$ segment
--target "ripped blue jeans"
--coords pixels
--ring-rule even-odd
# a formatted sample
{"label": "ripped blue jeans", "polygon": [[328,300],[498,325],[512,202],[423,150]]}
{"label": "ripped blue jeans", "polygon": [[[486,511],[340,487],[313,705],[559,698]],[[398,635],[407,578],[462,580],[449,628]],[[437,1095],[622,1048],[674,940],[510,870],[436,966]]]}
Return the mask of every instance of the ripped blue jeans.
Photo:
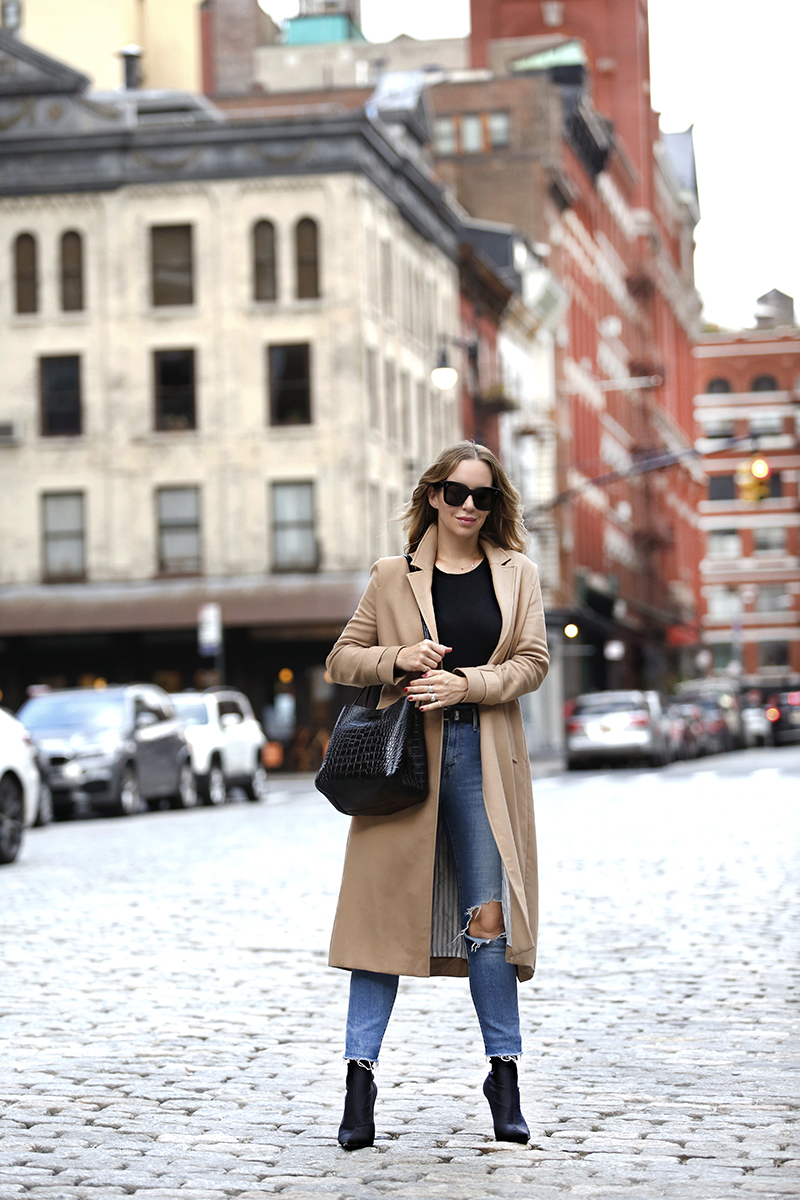
{"label": "ripped blue jeans", "polygon": [[[502,901],[502,862],[488,821],[483,797],[479,729],[476,722],[444,720],[444,727],[439,805],[440,818],[444,822],[457,876],[463,930],[467,927],[476,909],[490,900]],[[491,940],[474,939],[465,933],[471,995],[478,1018],[487,1056],[518,1056],[521,1052],[516,969],[506,961],[506,934]],[[345,1058],[376,1062],[397,992],[398,976],[353,969],[351,975]]]}

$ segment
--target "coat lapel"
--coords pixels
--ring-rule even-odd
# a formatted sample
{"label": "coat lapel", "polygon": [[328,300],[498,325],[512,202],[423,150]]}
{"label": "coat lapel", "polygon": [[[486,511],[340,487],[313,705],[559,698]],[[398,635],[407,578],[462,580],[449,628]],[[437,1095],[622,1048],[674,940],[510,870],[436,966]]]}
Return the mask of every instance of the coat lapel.
{"label": "coat lapel", "polygon": [[415,598],[415,601],[427,624],[432,640],[439,641],[432,600],[432,579],[437,550],[438,534],[436,524],[429,526],[412,558],[412,568],[409,573],[408,580]]}
{"label": "coat lapel", "polygon": [[[494,662],[502,659],[505,646],[510,634],[516,614],[517,594],[517,568],[508,552],[482,540],[480,545],[489,563],[495,592],[501,614],[502,622],[500,638],[490,661]],[[438,529],[433,523],[427,530],[412,558],[412,569],[409,573],[408,580],[417,605],[425,620],[433,640],[438,641],[438,637],[432,600],[432,582],[438,542]]]}
{"label": "coat lapel", "polygon": [[499,640],[489,662],[501,661],[505,655],[506,645],[510,635],[516,615],[517,599],[517,579],[518,569],[507,551],[485,542],[481,542],[481,546],[489,562],[495,593],[501,613],[502,622]]}

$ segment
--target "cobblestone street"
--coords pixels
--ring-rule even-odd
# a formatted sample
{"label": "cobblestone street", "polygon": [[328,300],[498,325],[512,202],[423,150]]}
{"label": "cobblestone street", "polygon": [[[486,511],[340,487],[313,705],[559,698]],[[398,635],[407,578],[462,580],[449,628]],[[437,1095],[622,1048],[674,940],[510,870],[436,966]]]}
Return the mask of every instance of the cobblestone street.
{"label": "cobblestone street", "polygon": [[0,1199],[103,1200],[113,1197],[249,1200],[256,1197],[535,1197],[668,1197],[672,1200],[800,1195],[800,1039],[798,1035],[800,749],[750,751],[666,769],[544,776],[535,783],[541,861],[542,921],[538,975],[520,989],[525,1053],[521,1085],[532,1141],[528,1148],[496,1144],[480,1084],[487,1071],[465,980],[403,980],[379,1070],[376,1147],[347,1155],[335,1144],[343,1097],[342,1043],[348,975],[326,968],[326,951],[348,823],[302,780],[273,779],[268,803],[72,822],[27,832],[19,862],[0,871],[4,956],[0,1010]]}

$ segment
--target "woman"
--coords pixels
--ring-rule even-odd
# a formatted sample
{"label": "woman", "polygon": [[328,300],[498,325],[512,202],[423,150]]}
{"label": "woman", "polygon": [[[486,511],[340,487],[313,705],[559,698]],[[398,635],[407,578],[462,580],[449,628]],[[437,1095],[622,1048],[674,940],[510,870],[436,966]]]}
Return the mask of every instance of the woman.
{"label": "woman", "polygon": [[[520,1111],[516,1061],[521,1052],[516,982],[533,976],[537,919],[536,850],[529,762],[518,697],[540,686],[549,662],[537,568],[524,554],[525,534],[518,495],[495,456],[483,446],[465,441],[443,451],[419,481],[405,516],[409,556],[378,560],[357,610],[331,652],[326,665],[335,682],[363,687],[382,683],[381,706],[404,696],[424,713],[430,784],[426,802],[390,816],[352,819],[329,964],[352,971],[346,1041],[347,1091],[339,1144],[350,1150],[373,1144],[374,1137],[375,1067],[401,975],[467,975],[491,1069],[484,1086],[498,1140],[526,1142],[530,1134]],[[431,635],[422,637],[422,617]]]}

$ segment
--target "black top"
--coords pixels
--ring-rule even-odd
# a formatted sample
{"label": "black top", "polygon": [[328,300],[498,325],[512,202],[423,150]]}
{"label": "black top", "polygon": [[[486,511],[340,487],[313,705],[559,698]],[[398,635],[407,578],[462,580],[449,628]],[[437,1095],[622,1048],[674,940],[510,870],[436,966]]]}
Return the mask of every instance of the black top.
{"label": "black top", "polygon": [[457,667],[472,667],[487,664],[500,638],[502,618],[495,594],[488,560],[484,559],[474,570],[464,574],[449,574],[434,567],[432,585],[432,596],[439,642],[454,649],[442,659],[442,669],[452,671]]}

